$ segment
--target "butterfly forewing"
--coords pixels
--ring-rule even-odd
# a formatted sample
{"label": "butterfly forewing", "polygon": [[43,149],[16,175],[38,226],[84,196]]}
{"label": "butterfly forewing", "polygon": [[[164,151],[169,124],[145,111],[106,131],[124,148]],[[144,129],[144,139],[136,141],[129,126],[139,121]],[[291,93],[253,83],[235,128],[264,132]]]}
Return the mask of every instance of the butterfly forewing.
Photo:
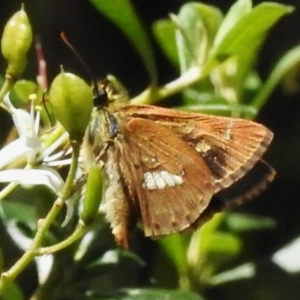
{"label": "butterfly forewing", "polygon": [[168,128],[151,120],[139,118],[133,118],[120,128],[124,139],[123,144],[123,150],[121,156],[121,169],[125,178],[134,177],[134,184],[129,185],[130,193],[138,199],[143,226],[147,236],[159,236],[181,231],[188,227],[195,222],[198,217],[207,206],[212,196],[215,192],[214,182],[210,171],[200,155],[191,147]]}
{"label": "butterfly forewing", "polygon": [[[221,118],[217,124],[211,119],[211,132],[208,127],[207,132],[201,136],[196,134],[198,128],[202,122],[198,121],[194,128],[195,135],[183,135],[183,138],[188,139],[190,144],[196,149],[206,162],[216,180],[216,185],[220,190],[229,186],[244,176],[255,164],[260,158],[265,151],[272,138],[272,134],[264,126],[251,122],[238,119],[233,119]],[[221,128],[223,124],[223,129]]]}
{"label": "butterfly forewing", "polygon": [[255,164],[260,158],[267,148],[273,136],[272,132],[262,125],[257,123],[241,119],[214,116],[184,112],[150,106],[143,106],[134,105],[125,107],[126,114],[132,117],[137,117],[150,119],[168,128],[198,152],[206,164],[215,179],[215,186],[218,191],[227,187],[245,175]]}

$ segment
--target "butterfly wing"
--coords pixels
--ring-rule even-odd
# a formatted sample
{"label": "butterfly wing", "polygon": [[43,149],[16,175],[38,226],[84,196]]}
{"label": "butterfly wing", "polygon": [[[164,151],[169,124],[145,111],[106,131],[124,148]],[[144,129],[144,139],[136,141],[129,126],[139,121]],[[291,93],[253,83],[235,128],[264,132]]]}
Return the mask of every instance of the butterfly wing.
{"label": "butterfly wing", "polygon": [[226,188],[215,194],[207,207],[199,217],[193,225],[193,227],[197,228],[207,221],[212,218],[214,214],[226,210],[231,209],[247,201],[252,199],[261,193],[273,180],[275,176],[275,172],[272,167],[262,160],[259,160],[249,172],[238,181],[234,183],[230,186]]}
{"label": "butterfly wing", "polygon": [[202,114],[189,113],[151,106],[129,105],[123,109],[129,118],[136,117],[149,119],[168,128],[174,133],[183,141],[197,152],[211,172],[215,180],[214,183],[217,191],[221,190],[228,187],[241,178],[257,163],[269,145],[273,136],[272,132],[263,125],[250,121],[242,119],[214,116]]}
{"label": "butterfly wing", "polygon": [[215,191],[212,174],[204,160],[198,154],[195,150],[168,128],[151,120],[139,118],[133,118],[126,123],[119,122],[122,139],[120,142],[121,153],[120,158],[120,169],[123,175],[131,197],[137,200],[146,237],[147,236],[159,236],[181,231],[188,227],[197,220],[199,216],[205,209]]}

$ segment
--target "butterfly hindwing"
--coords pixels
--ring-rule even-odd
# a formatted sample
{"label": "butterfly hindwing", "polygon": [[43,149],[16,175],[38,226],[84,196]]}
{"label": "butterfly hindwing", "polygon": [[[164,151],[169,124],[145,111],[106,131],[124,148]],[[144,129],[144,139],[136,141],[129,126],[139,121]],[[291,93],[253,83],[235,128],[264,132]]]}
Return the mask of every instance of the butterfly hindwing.
{"label": "butterfly hindwing", "polygon": [[[128,184],[130,194],[137,199],[144,229],[147,236],[159,236],[181,231],[190,226],[199,216],[207,206],[212,196],[215,192],[212,175],[206,164],[196,151],[165,126],[146,119],[138,118],[133,118],[121,127],[122,142],[121,165],[121,169],[126,181],[134,181]],[[127,176],[131,179],[126,180]]]}
{"label": "butterfly hindwing", "polygon": [[193,225],[195,228],[200,226],[207,221],[213,217],[213,215],[219,212],[237,207],[238,206],[246,201],[250,200],[259,195],[273,180],[275,176],[275,172],[273,168],[263,160],[259,160],[249,172],[238,181],[214,195],[208,206]]}

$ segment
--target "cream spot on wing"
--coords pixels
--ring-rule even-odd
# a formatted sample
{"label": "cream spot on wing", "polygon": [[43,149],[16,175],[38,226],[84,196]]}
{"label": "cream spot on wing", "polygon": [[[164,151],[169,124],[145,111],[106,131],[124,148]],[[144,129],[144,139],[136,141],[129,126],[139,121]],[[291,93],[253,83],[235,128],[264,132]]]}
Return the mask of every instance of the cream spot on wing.
{"label": "cream spot on wing", "polygon": [[156,172],[145,172],[144,175],[144,180],[142,184],[143,187],[150,190],[159,189],[163,189],[167,187],[173,187],[177,185],[179,185],[183,183],[183,178],[179,175],[173,174],[166,171],[160,171]]}
{"label": "cream spot on wing", "polygon": [[152,190],[156,189],[156,185],[154,180],[153,173],[149,172],[145,172],[147,173],[144,173],[144,180],[142,186],[147,189]]}
{"label": "cream spot on wing", "polygon": [[161,178],[160,172],[153,172],[153,177],[157,188],[160,189],[164,189],[166,187],[166,183],[162,177]]}
{"label": "cream spot on wing", "polygon": [[168,186],[172,187],[176,185],[176,183],[174,177],[174,176],[178,176],[176,175],[172,175],[168,172],[166,171],[162,171],[160,172],[161,176]]}
{"label": "cream spot on wing", "polygon": [[224,138],[228,140],[232,139],[231,138],[231,131],[233,126],[233,122],[231,121],[227,124],[226,129],[226,130],[224,134]]}
{"label": "cream spot on wing", "polygon": [[194,130],[195,124],[190,122],[186,124],[180,128],[180,132],[185,134],[189,134]]}
{"label": "cream spot on wing", "polygon": [[175,180],[176,185],[181,185],[183,182],[183,180],[181,176],[177,175],[173,175],[173,179]]}
{"label": "cream spot on wing", "polygon": [[148,156],[142,156],[142,161],[144,162],[148,162],[149,160]]}
{"label": "cream spot on wing", "polygon": [[210,150],[211,150],[211,146],[203,141],[201,141],[197,143],[195,147],[195,150],[200,153],[205,153]]}

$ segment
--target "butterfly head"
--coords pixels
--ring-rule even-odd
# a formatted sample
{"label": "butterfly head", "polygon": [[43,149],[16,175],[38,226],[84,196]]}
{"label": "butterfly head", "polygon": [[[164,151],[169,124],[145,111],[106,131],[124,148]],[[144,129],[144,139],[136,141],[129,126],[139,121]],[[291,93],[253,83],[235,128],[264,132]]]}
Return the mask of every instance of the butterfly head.
{"label": "butterfly head", "polygon": [[113,104],[124,104],[128,102],[129,97],[127,92],[123,86],[114,76],[110,75],[109,74],[106,78],[95,82],[93,85],[94,103],[94,107],[98,109],[109,106]]}

